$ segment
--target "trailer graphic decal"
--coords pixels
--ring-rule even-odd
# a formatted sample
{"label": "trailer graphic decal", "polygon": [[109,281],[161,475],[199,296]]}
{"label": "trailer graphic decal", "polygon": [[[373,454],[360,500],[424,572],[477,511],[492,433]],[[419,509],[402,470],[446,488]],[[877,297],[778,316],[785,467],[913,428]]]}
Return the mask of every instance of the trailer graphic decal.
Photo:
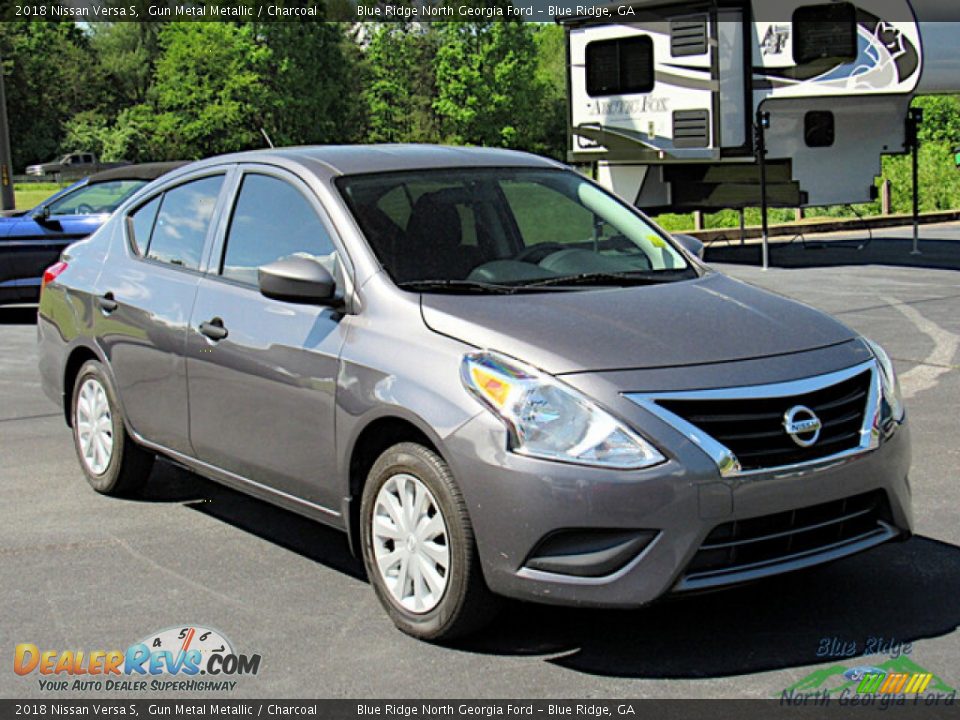
{"label": "trailer graphic decal", "polygon": [[772,24],[768,28],[766,33],[761,43],[762,53],[764,56],[771,55],[782,55],[785,50],[790,37],[790,26],[785,24]]}
{"label": "trailer graphic decal", "polygon": [[[817,88],[851,92],[862,91],[880,91],[897,92],[903,90],[903,85],[916,79],[920,65],[918,50],[910,38],[905,35],[900,27],[870,15],[869,18],[858,23],[858,54],[855,60],[838,64],[826,70],[821,63],[808,63],[778,70],[761,67],[754,68],[755,82],[762,85],[764,80],[771,81],[773,87],[779,89],[816,85]],[[768,55],[768,39],[775,26],[771,25],[761,44],[763,54]]]}

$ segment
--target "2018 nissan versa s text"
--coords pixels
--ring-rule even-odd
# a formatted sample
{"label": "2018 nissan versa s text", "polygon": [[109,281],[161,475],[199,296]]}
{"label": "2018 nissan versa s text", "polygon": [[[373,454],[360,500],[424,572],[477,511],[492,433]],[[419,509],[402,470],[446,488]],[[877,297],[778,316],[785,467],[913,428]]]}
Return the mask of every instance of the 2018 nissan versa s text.
{"label": "2018 nissan versa s text", "polygon": [[180,168],[137,192],[93,236],[70,247],[45,276],[39,315],[40,366],[46,391],[64,407],[85,477],[101,493],[131,493],[145,481],[155,454],[164,455],[210,478],[347,531],[386,610],[401,630],[425,639],[450,638],[488,621],[497,596],[585,606],[637,607],[662,596],[747,581],[848,556],[911,531],[908,430],[891,361],[881,348],[816,310],[715,273],[639,213],[584,177],[550,160],[511,151],[421,146],[281,148],[219,157]]}

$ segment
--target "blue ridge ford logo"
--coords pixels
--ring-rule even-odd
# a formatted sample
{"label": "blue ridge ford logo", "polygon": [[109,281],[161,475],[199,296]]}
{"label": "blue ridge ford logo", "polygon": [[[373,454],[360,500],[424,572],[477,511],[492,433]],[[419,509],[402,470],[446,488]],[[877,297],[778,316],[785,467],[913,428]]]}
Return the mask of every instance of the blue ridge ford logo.
{"label": "blue ridge ford logo", "polygon": [[814,445],[818,440],[822,426],[821,419],[810,409],[800,404],[789,409],[784,415],[783,426],[786,432],[797,445],[804,448]]}

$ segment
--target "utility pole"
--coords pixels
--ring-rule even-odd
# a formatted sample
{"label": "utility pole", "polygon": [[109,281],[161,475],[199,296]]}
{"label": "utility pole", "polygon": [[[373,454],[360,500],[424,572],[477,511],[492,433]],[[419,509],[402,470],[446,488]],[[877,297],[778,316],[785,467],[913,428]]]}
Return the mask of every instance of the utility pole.
{"label": "utility pole", "polygon": [[15,206],[12,172],[7,111],[4,85],[2,56],[0,58],[0,210],[13,210]]}
{"label": "utility pole", "polygon": [[760,171],[761,210],[762,230],[762,268],[766,271],[769,267],[769,243],[766,162],[765,131],[770,127],[770,112],[758,109],[756,115],[755,133],[756,149]]}
{"label": "utility pole", "polygon": [[923,109],[918,107],[909,107],[907,121],[907,141],[912,151],[913,229],[913,243],[911,255],[918,255],[922,254],[919,247],[919,127],[923,121]]}

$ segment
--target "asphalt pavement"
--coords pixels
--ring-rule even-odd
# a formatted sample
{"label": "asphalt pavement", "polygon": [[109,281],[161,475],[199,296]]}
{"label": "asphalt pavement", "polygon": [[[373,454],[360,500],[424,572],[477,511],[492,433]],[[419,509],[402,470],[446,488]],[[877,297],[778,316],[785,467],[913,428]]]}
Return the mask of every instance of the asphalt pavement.
{"label": "asphalt pavement", "polygon": [[[135,691],[41,691],[36,673],[21,678],[10,667],[16,643],[36,643],[42,650],[120,650],[162,629],[189,625],[218,629],[241,653],[262,655],[258,675],[240,678],[230,697],[471,698],[779,697],[782,690],[821,670],[884,662],[898,653],[953,687],[960,687],[960,511],[960,272],[896,263],[879,264],[827,264],[763,270],[747,265],[715,265],[736,276],[825,310],[887,347],[899,371],[913,431],[916,537],[823,567],[722,592],[674,599],[637,611],[591,611],[509,603],[491,631],[455,646],[430,645],[406,637],[392,627],[341,534],[219,486],[167,463],[157,463],[144,498],[126,501],[98,496],[84,482],[62,414],[41,392],[36,366],[34,309],[0,307],[0,697],[143,697]],[[825,641],[833,648],[885,649],[860,659],[822,656]],[[960,239],[958,225],[922,229],[927,238]],[[953,256],[960,267],[960,241]]]}

